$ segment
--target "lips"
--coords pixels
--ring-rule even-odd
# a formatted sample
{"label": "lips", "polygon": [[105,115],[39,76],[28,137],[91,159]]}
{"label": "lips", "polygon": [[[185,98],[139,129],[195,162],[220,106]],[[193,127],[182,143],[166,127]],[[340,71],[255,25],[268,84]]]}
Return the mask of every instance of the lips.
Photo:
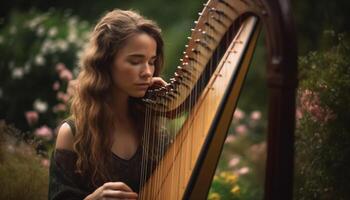
{"label": "lips", "polygon": [[149,89],[147,88],[151,85],[148,83],[140,83],[136,84],[137,87],[143,89]]}

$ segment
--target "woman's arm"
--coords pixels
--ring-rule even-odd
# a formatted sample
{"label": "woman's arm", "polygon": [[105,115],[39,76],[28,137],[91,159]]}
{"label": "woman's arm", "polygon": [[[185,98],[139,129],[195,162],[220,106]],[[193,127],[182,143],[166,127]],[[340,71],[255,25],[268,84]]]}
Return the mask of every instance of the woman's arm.
{"label": "woman's arm", "polygon": [[67,200],[65,199],[73,200],[80,200],[86,197],[89,193],[87,187],[83,187],[81,183],[81,177],[75,171],[75,164],[77,157],[73,150],[74,136],[73,136],[71,128],[68,123],[64,123],[59,127],[58,131],[55,149],[51,157],[50,167],[49,174],[49,189],[48,200]]}
{"label": "woman's arm", "polygon": [[73,150],[74,138],[71,127],[67,123],[63,123],[61,127],[59,128],[56,142],[55,151],[51,157],[49,188],[49,200],[78,200],[85,199],[83,200],[122,199],[137,199],[137,194],[128,186],[122,182],[110,182],[106,183],[92,192],[88,190],[87,185],[82,185],[87,183],[82,181],[82,177],[75,173],[75,164],[77,157],[76,153]]}

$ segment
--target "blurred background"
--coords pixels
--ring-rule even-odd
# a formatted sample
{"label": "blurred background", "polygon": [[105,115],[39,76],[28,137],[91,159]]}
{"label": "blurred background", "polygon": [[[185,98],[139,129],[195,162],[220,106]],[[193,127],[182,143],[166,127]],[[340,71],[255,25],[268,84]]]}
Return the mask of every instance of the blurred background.
{"label": "blurred background", "polygon": [[[0,199],[47,199],[47,188],[49,159],[55,139],[55,128],[61,120],[67,116],[67,101],[70,95],[69,84],[77,75],[77,59],[87,41],[88,34],[101,16],[108,11],[116,8],[137,10],[143,15],[158,22],[163,31],[166,55],[165,66],[162,76],[166,79],[170,77],[178,63],[192,27],[206,1],[167,0],[127,1],[108,0],[102,1],[53,1],[35,0],[31,1],[19,0],[6,1],[2,0],[0,6],[0,183]],[[292,1],[292,8],[298,34],[299,74],[299,83],[296,115],[297,115],[294,199],[350,199],[349,188],[350,173],[347,167],[350,163],[350,110],[348,105],[350,101],[350,61],[349,18],[350,2],[345,0],[330,1],[324,0]],[[265,180],[267,97],[264,37],[260,37],[258,44],[228,135],[208,199],[262,199]]]}

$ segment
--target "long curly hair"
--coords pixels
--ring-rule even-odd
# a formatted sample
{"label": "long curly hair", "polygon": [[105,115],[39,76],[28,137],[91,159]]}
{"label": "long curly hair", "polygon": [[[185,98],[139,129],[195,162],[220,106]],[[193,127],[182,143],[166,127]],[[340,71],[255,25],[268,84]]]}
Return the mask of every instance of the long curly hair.
{"label": "long curly hair", "polygon": [[[157,45],[154,76],[158,76],[163,65],[163,42],[160,29],[154,21],[145,18],[135,11],[127,10],[127,11],[116,9],[105,14],[98,22],[91,33],[89,42],[83,53],[79,64],[80,72],[77,78],[77,83],[76,90],[72,98],[71,107],[71,116],[74,120],[76,125],[76,133],[74,145],[74,150],[78,156],[76,164],[78,174],[91,176],[91,182],[95,187],[104,183],[110,180],[109,169],[108,167],[110,163],[112,142],[112,136],[109,129],[113,123],[113,114],[110,110],[112,80],[111,73],[111,67],[116,54],[123,46],[130,37],[140,33],[146,33],[155,40]],[[142,114],[142,104],[140,100],[130,97],[129,110],[139,112],[138,116],[132,115],[138,130],[142,131],[143,127]]]}

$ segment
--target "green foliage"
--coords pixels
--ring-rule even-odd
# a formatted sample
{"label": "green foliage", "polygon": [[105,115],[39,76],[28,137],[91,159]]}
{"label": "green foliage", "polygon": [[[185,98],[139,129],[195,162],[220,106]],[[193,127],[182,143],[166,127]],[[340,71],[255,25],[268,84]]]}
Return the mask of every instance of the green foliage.
{"label": "green foliage", "polygon": [[21,135],[18,130],[10,126],[5,125],[2,121],[0,124],[0,136],[1,140],[0,153],[0,194],[0,199],[12,200],[25,199],[35,199],[39,200],[47,199],[48,181],[48,160],[42,158],[36,154],[32,145],[30,145],[13,136],[16,135]]}
{"label": "green foliage", "polygon": [[238,199],[242,200],[259,199],[263,198],[266,152],[266,145],[264,132],[266,123],[262,118],[261,112],[256,110],[252,112],[248,115],[243,111],[237,108],[234,114],[228,136],[225,142],[224,148],[213,181],[208,198],[211,199],[220,199],[225,200]]}
{"label": "green foliage", "polygon": [[300,78],[299,98],[298,107],[298,120],[296,132],[296,170],[295,193],[296,199],[350,199],[349,187],[350,173],[348,167],[350,164],[350,124],[348,123],[350,118],[350,110],[349,106],[350,98],[350,39],[348,35],[344,34],[336,34],[332,31],[326,31],[324,35],[324,44],[333,44],[332,46],[316,52],[312,52],[299,60]]}
{"label": "green foliage", "polygon": [[87,22],[81,22],[78,18],[73,16],[68,12],[55,12],[51,11],[44,13],[39,13],[32,9],[30,12],[21,13],[17,12],[12,13],[8,23],[0,32],[0,108],[1,118],[5,118],[12,122],[16,122],[16,126],[24,130],[28,128],[24,116],[24,112],[35,108],[34,102],[41,102],[41,109],[37,110],[40,114],[40,123],[46,123],[51,126],[56,123],[55,118],[56,113],[50,108],[57,104],[56,93],[52,88],[54,81],[58,80],[58,75],[55,69],[55,65],[62,62],[66,64],[70,70],[76,66],[77,57],[86,41],[89,26]]}

